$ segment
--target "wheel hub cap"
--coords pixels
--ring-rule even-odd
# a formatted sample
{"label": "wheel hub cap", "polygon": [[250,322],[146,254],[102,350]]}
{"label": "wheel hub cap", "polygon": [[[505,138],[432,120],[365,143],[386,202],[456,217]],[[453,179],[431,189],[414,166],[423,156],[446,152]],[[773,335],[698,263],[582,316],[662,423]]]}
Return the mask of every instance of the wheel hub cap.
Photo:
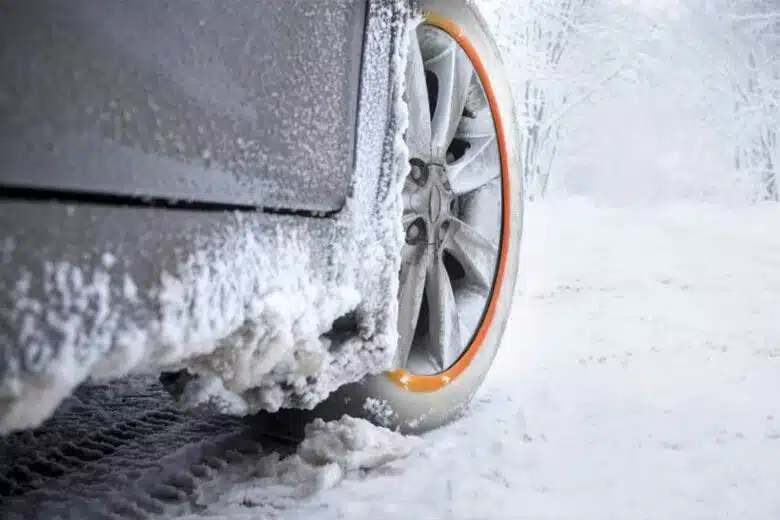
{"label": "wheel hub cap", "polygon": [[428,244],[443,243],[444,234],[449,226],[449,220],[454,217],[452,210],[455,206],[454,202],[456,197],[449,185],[446,174],[446,168],[440,165],[431,164],[419,166],[414,175],[410,174],[410,178],[419,186],[419,190],[405,198],[405,215],[414,216],[414,220],[406,229],[407,240],[415,240],[419,238],[423,228],[428,229]]}

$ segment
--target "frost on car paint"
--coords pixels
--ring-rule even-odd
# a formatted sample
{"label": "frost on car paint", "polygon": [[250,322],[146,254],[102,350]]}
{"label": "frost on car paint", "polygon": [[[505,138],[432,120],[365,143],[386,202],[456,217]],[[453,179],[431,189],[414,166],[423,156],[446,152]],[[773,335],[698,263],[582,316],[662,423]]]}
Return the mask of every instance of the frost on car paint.
{"label": "frost on car paint", "polygon": [[[271,216],[262,223],[244,214],[224,214],[225,231],[167,269],[151,291],[137,291],[143,284],[129,276],[121,251],[83,252],[84,264],[55,258],[29,261],[13,284],[15,309],[0,318],[14,327],[0,327],[0,346],[5,364],[0,367],[0,434],[37,425],[49,416],[63,398],[85,379],[111,379],[135,372],[155,373],[181,369],[221,381],[222,385],[200,385],[199,389],[218,389],[241,413],[292,407],[311,408],[341,385],[390,368],[396,342],[396,300],[400,245],[402,240],[400,182],[408,172],[407,152],[401,136],[407,122],[402,100],[401,34],[405,25],[401,3],[370,2],[363,75],[360,104],[357,144],[359,151],[352,194],[341,213],[329,220]],[[357,329],[349,337],[333,339],[326,336],[334,321],[344,315],[353,315]],[[9,235],[1,238],[4,261],[14,262],[14,242],[26,237]],[[43,286],[47,305],[31,296],[33,283]],[[106,209],[106,218],[121,218],[121,210]],[[78,217],[79,208],[68,208],[62,218]],[[21,324],[19,337],[8,337],[5,331],[16,329]],[[184,393],[209,399],[209,391]],[[114,261],[95,263],[89,255]]]}

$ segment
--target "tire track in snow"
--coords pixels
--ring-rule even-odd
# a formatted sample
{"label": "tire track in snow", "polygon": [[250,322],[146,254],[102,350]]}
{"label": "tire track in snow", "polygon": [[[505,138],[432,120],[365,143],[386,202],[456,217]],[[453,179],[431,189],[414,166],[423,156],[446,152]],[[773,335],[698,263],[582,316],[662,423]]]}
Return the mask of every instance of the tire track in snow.
{"label": "tire track in snow", "polygon": [[134,519],[168,518],[201,510],[228,484],[262,473],[263,461],[272,453],[284,454],[294,451],[294,443],[271,439],[266,435],[263,420],[251,424],[229,416],[188,414],[178,411],[157,382],[148,378],[134,378],[112,385],[101,385],[81,388],[60,409],[51,420],[36,430],[22,432],[0,439],[0,517],[7,519],[101,518]]}

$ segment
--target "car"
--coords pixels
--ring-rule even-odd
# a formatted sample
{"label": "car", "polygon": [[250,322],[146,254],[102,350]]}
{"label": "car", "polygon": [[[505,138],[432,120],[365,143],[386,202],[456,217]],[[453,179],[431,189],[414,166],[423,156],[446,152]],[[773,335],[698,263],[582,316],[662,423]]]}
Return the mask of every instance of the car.
{"label": "car", "polygon": [[518,131],[512,95],[495,42],[477,8],[469,0],[357,0],[142,2],[127,0],[34,0],[7,3],[0,18],[0,158],[0,434],[38,426],[81,383],[154,373],[184,407],[210,406],[235,415],[298,409],[322,417],[348,413],[403,432],[420,432],[448,423],[460,413],[480,386],[497,352],[512,302],[522,230],[523,204]]}

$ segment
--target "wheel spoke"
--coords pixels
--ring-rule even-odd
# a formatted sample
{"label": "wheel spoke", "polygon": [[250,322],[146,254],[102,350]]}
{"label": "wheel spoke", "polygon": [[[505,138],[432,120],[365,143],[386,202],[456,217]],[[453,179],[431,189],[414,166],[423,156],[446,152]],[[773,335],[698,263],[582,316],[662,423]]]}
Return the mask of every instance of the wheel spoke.
{"label": "wheel spoke", "polygon": [[428,267],[429,249],[424,246],[415,248],[407,245],[400,273],[399,297],[398,344],[396,356],[396,366],[403,367],[407,365],[412,342],[420,313],[423,294]]}
{"label": "wheel spoke", "polygon": [[496,132],[492,115],[488,107],[485,107],[478,111],[474,117],[463,117],[458,125],[456,137],[468,140],[473,138],[495,136]]}
{"label": "wheel spoke", "polygon": [[415,221],[419,218],[417,213],[410,209],[404,209],[402,216],[402,224],[405,231],[414,221]]}
{"label": "wheel spoke", "polygon": [[431,117],[429,103],[429,96],[421,50],[417,36],[417,30],[411,32],[409,54],[407,64],[407,90],[406,94],[409,113],[409,125],[407,131],[406,142],[413,156],[426,158],[430,155],[431,135]]}
{"label": "wheel spoke", "polygon": [[461,265],[464,269],[468,281],[487,295],[492,287],[495,268],[498,257],[498,246],[483,236],[473,227],[459,220],[453,220],[453,230],[448,237],[446,248]]}
{"label": "wheel spoke", "polygon": [[432,118],[432,149],[434,156],[443,157],[452,141],[461,118],[474,72],[473,66],[464,51],[453,41],[447,51],[429,60],[425,64],[426,68],[435,74],[438,80],[438,97],[435,111]]}
{"label": "wheel spoke", "polygon": [[472,138],[467,141],[469,145],[462,157],[447,166],[447,173],[453,192],[457,195],[463,195],[482,187],[500,176],[500,164],[491,164],[483,159],[486,151],[495,140],[492,135]]}
{"label": "wheel spoke", "polygon": [[451,281],[440,255],[435,255],[430,264],[426,282],[428,305],[429,312],[428,317],[429,324],[428,337],[428,353],[432,361],[440,371],[444,371],[455,362],[462,352],[463,346],[461,338],[459,318]]}

